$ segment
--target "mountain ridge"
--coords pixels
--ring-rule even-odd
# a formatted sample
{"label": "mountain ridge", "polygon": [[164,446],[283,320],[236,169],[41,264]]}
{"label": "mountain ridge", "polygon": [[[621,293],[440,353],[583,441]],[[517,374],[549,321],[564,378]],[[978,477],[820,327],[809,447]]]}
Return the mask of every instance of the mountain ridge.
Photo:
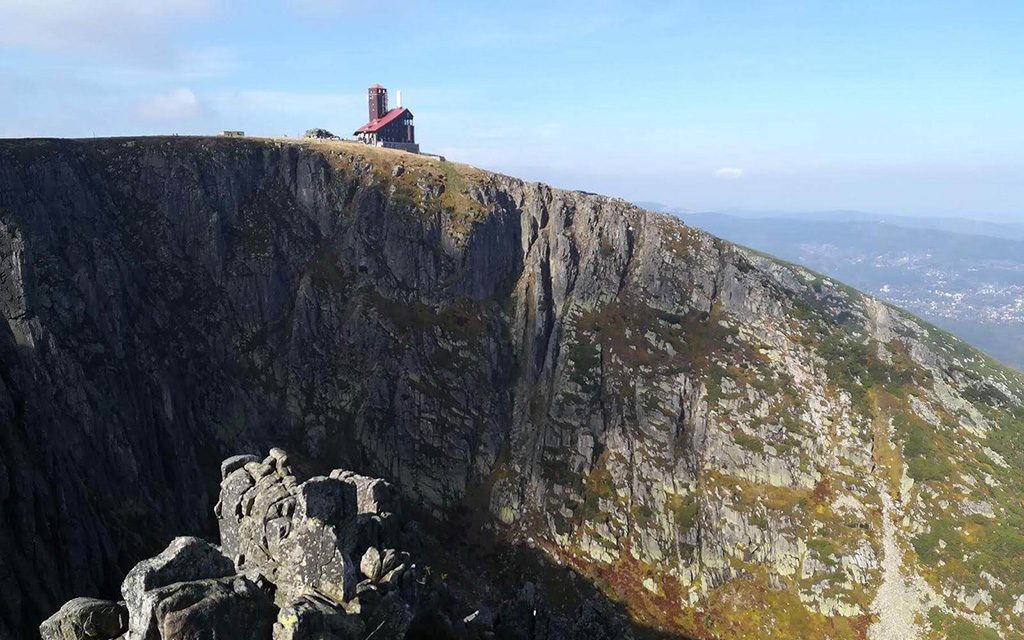
{"label": "mountain ridge", "polygon": [[[1020,550],[1020,494],[1021,377],[904,313],[799,267],[787,265],[617,200],[554,189],[435,160],[341,143],[201,138],[0,142],[0,245],[5,266],[0,299],[9,330],[3,335],[4,433],[0,499],[12,525],[0,529],[9,592],[25,596],[1,605],[7,631],[48,615],[68,596],[112,591],[117,575],[176,535],[204,532],[217,453],[278,445],[389,479],[443,521],[460,510],[535,542],[553,560],[589,576],[644,624],[700,637],[875,637],[894,623],[878,601],[879,586],[888,583],[919,612],[906,637],[936,637],[958,626],[1020,638],[1020,578],[999,564]],[[886,545],[910,556],[886,570]]]}
{"label": "mountain ridge", "polygon": [[637,205],[649,210],[673,214],[678,216],[691,215],[718,215],[751,220],[775,219],[780,220],[798,220],[810,222],[854,222],[886,224],[908,229],[924,229],[1012,240],[1024,240],[1024,224],[1020,220],[1020,216],[1006,216],[1005,220],[997,216],[984,216],[980,217],[889,214],[852,210],[800,211],[771,210],[765,211],[731,210],[698,210],[669,206],[658,202],[636,201]]}

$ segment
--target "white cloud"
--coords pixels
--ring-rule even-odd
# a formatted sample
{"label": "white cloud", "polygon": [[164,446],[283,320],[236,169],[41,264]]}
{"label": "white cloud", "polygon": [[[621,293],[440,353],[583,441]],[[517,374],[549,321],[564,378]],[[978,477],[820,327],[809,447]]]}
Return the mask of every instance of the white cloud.
{"label": "white cloud", "polygon": [[193,48],[179,51],[174,62],[175,71],[178,76],[191,79],[204,79],[228,75],[232,71],[238,66],[237,54],[233,49],[222,46]]}
{"label": "white cloud", "polygon": [[271,113],[280,115],[318,117],[335,116],[353,108],[364,106],[366,98],[364,93],[339,93],[293,92],[266,90],[252,90],[223,93],[210,98],[220,112],[250,115]]}
{"label": "white cloud", "polygon": [[744,175],[744,169],[728,167],[724,167],[714,171],[714,176],[723,179],[738,179]]}
{"label": "white cloud", "polygon": [[202,114],[207,110],[190,88],[177,88],[165,94],[155,96],[139,104],[137,111],[139,116],[145,120],[163,122],[189,120]]}
{"label": "white cloud", "polygon": [[212,13],[219,0],[162,0],[158,1],[120,0],[0,0],[0,47],[26,48],[56,51],[60,52],[122,54],[129,51],[138,59],[159,59],[172,52],[168,32],[174,23]]}
{"label": "white cloud", "polygon": [[[368,12],[377,8],[379,3],[368,0],[289,0],[288,4],[301,13],[320,17],[333,14],[348,14]],[[402,4],[408,4],[408,0],[404,0]],[[391,4],[390,9],[396,8]],[[401,4],[397,7],[402,8]]]}
{"label": "white cloud", "polygon": [[157,65],[149,64],[139,65],[137,60],[127,56],[115,63],[104,61],[81,64],[74,69],[74,77],[81,81],[115,90],[131,91],[190,84],[200,81],[229,76],[239,66],[236,51],[226,47],[201,47],[179,50],[171,53]]}

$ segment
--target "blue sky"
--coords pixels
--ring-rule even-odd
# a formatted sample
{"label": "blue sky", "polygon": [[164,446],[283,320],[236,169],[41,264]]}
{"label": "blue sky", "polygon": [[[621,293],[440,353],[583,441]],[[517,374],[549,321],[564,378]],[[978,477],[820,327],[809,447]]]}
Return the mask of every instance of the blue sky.
{"label": "blue sky", "polygon": [[895,213],[980,216],[1007,219],[1024,217],[1024,1],[877,1],[487,2],[284,0],[241,3],[224,0],[92,0],[0,0],[0,137],[208,133],[228,128],[266,135],[296,134],[314,125],[347,135],[365,120],[365,87],[376,82],[403,91],[404,104],[414,110],[421,146],[457,160],[557,185],[700,210],[800,210],[855,209]]}

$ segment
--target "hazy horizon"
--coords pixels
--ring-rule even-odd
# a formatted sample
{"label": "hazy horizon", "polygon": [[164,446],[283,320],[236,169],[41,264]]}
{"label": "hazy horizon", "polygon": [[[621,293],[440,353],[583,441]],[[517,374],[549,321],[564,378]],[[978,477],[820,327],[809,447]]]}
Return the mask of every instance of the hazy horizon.
{"label": "hazy horizon", "polygon": [[793,2],[559,3],[522,2],[508,8],[457,1],[426,4],[403,0],[389,3],[387,24],[374,24],[380,6],[360,0],[297,0],[243,4],[226,0],[175,0],[159,3],[0,0],[0,137],[195,134],[238,128],[257,135],[295,135],[315,126],[346,136],[365,121],[365,87],[378,82],[402,94],[416,116],[417,136],[424,150],[500,172],[570,188],[706,211],[807,211],[852,210],[995,220],[1024,219],[1024,93],[1016,89],[1024,72],[1024,5],[1012,2],[868,2],[846,5]]}
{"label": "hazy horizon", "polygon": [[745,209],[726,207],[714,209],[692,209],[667,203],[641,200],[634,200],[635,204],[681,215],[720,214],[738,217],[757,218],[818,218],[824,220],[857,220],[862,218],[883,221],[887,219],[897,222],[902,219],[930,219],[948,221],[961,220],[988,223],[999,225],[1024,225],[1024,213],[1014,214],[986,214],[982,212],[967,214],[947,213],[872,211],[839,209],[819,210]]}

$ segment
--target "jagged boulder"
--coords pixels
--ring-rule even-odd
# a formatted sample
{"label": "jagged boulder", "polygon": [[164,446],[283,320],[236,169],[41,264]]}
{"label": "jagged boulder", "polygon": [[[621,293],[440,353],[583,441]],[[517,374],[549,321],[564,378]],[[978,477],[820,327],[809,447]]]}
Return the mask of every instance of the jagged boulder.
{"label": "jagged boulder", "polygon": [[90,598],[80,597],[68,601],[53,615],[40,625],[40,635],[43,640],[111,640],[124,634],[128,629],[128,611],[124,602],[115,602]]}
{"label": "jagged boulder", "polygon": [[222,479],[227,478],[233,472],[251,462],[258,462],[260,458],[251,454],[240,454],[225,459],[221,464],[221,475]]}
{"label": "jagged boulder", "polygon": [[287,600],[311,593],[321,593],[340,603],[348,600],[353,596],[357,580],[354,564],[345,550],[345,541],[334,527],[321,525],[314,520],[300,520],[291,533],[279,545],[280,555],[269,559],[278,563],[274,570],[276,581],[283,599]]}
{"label": "jagged boulder", "polygon": [[421,551],[421,539],[422,535],[417,522],[403,522],[401,515],[401,504],[397,490],[392,484],[382,479],[365,476],[346,470],[336,469],[329,475],[353,486],[356,492],[357,504],[356,535],[352,551],[353,557],[362,558],[371,547],[378,549],[401,548],[417,554]]}
{"label": "jagged boulder", "polygon": [[[265,639],[270,635],[275,616],[275,609],[265,593],[245,575],[174,583],[153,591],[151,598],[153,605],[150,629],[137,640],[191,640],[227,638]],[[128,640],[136,640],[131,634]]]}
{"label": "jagged boulder", "polygon": [[153,611],[164,596],[160,594],[160,588],[177,583],[230,576],[236,573],[234,565],[218,548],[201,539],[192,537],[180,537],[173,540],[167,548],[156,557],[141,561],[130,570],[122,584],[121,590],[129,612],[129,640],[154,640],[161,637]]}
{"label": "jagged boulder", "polygon": [[324,595],[340,603],[352,598],[357,580],[351,553],[357,538],[357,491],[354,485],[335,478],[315,477],[300,484],[292,473],[284,450],[274,448],[264,461],[238,459],[235,464],[224,467],[220,499],[216,511],[224,551],[233,559],[238,570],[257,569],[277,586],[277,603],[282,606],[310,593]]}
{"label": "jagged boulder", "polygon": [[273,626],[273,640],[350,640],[366,638],[365,625],[359,614],[350,612],[328,600],[314,596],[303,596],[302,598],[281,609]]}
{"label": "jagged boulder", "polygon": [[356,490],[358,510],[359,514],[372,514],[399,513],[399,499],[397,491],[392,484],[382,479],[365,476],[346,470],[337,469],[331,472],[330,477],[339,479],[354,486]]}
{"label": "jagged boulder", "polygon": [[239,570],[258,569],[276,585],[275,602],[282,608],[274,628],[275,638],[346,638],[362,627],[379,639],[404,637],[416,613],[422,581],[410,554],[398,548],[403,541],[417,544],[418,527],[402,527],[398,515],[401,509],[396,488],[386,481],[336,469],[327,477],[318,476],[299,483],[289,468],[287,452],[274,448],[265,460],[238,457],[222,468],[221,494],[217,512],[224,551],[232,556]]}
{"label": "jagged boulder", "polygon": [[381,555],[377,548],[370,546],[363,555],[360,561],[360,569],[363,575],[372,582],[378,582],[383,575],[383,565]]}

